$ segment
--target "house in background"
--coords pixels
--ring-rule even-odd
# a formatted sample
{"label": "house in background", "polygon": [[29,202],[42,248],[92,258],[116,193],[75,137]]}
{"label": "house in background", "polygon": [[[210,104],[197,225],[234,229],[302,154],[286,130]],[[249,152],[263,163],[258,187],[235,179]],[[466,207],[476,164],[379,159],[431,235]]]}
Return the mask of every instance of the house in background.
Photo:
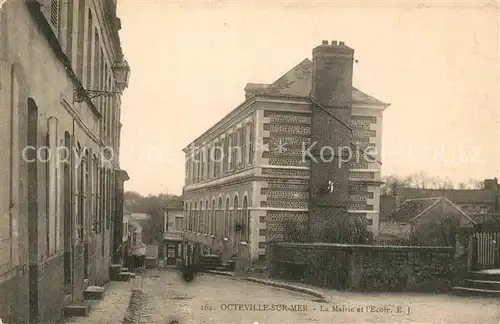
{"label": "house in background", "polygon": [[381,222],[385,222],[395,208],[402,202],[408,199],[416,198],[439,197],[445,197],[457,205],[473,219],[478,223],[498,223],[500,212],[500,188],[497,178],[484,180],[484,189],[431,189],[409,188],[397,188],[392,195],[382,195],[380,203],[380,218]]}
{"label": "house in background", "polygon": [[476,223],[473,219],[458,206],[449,199],[445,197],[428,197],[424,198],[419,198],[407,199],[397,207],[380,223],[380,229],[377,238],[380,243],[392,243],[409,241],[419,245],[446,246],[454,245],[455,228],[473,227]]}
{"label": "house in background", "polygon": [[142,235],[143,229],[139,222],[134,218],[130,217],[128,220],[129,231],[128,229],[129,234],[128,241],[129,241],[128,250],[129,251],[128,258],[127,267],[133,269],[138,267],[138,260],[141,259],[143,263],[145,258],[147,248],[143,241]]}
{"label": "house in background", "polygon": [[168,206],[164,208],[163,229],[162,245],[161,249],[163,252],[161,255],[163,260],[161,262],[168,266],[169,265],[175,265],[177,259],[180,255],[180,249],[182,241],[183,233],[183,210],[182,206]]}

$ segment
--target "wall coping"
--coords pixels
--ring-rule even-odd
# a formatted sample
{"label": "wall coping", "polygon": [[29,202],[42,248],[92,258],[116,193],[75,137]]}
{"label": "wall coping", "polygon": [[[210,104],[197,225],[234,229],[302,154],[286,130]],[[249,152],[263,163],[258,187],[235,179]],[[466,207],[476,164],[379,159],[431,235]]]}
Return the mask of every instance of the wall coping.
{"label": "wall coping", "polygon": [[412,251],[433,250],[443,252],[455,252],[455,246],[402,246],[380,245],[357,245],[329,243],[323,243],[319,242],[311,243],[291,243],[283,242],[281,243],[274,243],[273,245],[280,247],[299,248],[313,248],[319,250],[370,250],[403,251]]}

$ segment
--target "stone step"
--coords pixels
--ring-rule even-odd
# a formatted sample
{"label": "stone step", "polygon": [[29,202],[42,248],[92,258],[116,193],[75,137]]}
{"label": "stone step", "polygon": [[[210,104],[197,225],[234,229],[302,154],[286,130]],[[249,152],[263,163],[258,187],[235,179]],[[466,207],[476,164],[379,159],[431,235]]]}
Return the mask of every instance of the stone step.
{"label": "stone step", "polygon": [[135,273],[129,272],[120,272],[118,275],[117,281],[129,281],[131,278],[135,278]]}
{"label": "stone step", "polygon": [[494,290],[499,290],[500,292],[500,281],[492,280],[479,280],[467,279],[466,282],[466,287],[473,288],[481,289]]}
{"label": "stone step", "polygon": [[500,281],[500,273],[484,271],[472,271],[467,274],[467,279],[477,280],[494,281]]}
{"label": "stone step", "polygon": [[471,296],[469,295],[482,296],[491,296],[496,297],[500,296],[500,290],[483,289],[467,287],[459,286],[454,286],[456,287],[452,287],[452,291],[457,294],[461,294]]}
{"label": "stone step", "polygon": [[213,258],[217,259],[220,257],[216,254],[205,254],[201,257],[206,258]]}
{"label": "stone step", "polygon": [[118,275],[121,271],[122,273],[122,265],[120,264],[111,264],[109,268],[109,275],[111,280],[113,281],[117,281],[118,279]]}
{"label": "stone step", "polygon": [[90,304],[85,302],[83,303],[73,304],[65,306],[64,307],[64,316],[67,317],[85,317],[89,316],[90,310]]}
{"label": "stone step", "polygon": [[83,295],[85,300],[99,300],[103,298],[105,291],[105,287],[99,286],[90,286],[84,290]]}

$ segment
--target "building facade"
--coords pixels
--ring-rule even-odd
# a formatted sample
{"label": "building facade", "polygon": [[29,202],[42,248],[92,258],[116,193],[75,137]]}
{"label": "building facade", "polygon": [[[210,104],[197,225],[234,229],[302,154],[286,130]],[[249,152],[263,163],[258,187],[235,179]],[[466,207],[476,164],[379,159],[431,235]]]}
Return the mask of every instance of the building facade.
{"label": "building facade", "polygon": [[177,260],[180,256],[180,249],[182,241],[183,229],[183,212],[182,208],[169,207],[165,207],[164,209],[163,228],[162,245],[160,249],[162,258],[161,263],[168,266],[177,264]]}
{"label": "building facade", "polygon": [[[237,254],[241,244],[246,245],[253,260],[265,254],[266,242],[284,240],[286,223],[291,221],[314,226],[315,221],[332,215],[338,209],[349,215],[364,216],[373,232],[377,230],[380,198],[380,158],[383,112],[389,105],[366,94],[352,86],[353,50],[342,44],[324,42],[313,50],[313,60],[304,60],[272,84],[246,84],[246,100],[185,148],[185,185],[183,190],[184,210],[184,238],[188,245],[196,244],[206,253],[221,253],[224,258]],[[326,208],[321,207],[322,201],[317,197],[324,188],[329,191]],[[327,163],[314,159],[329,150],[320,150],[327,145],[335,151],[328,157],[322,156]],[[338,148],[342,148],[344,155],[347,147],[351,158],[338,157]]]}
{"label": "building facade", "polygon": [[[119,165],[120,128],[120,93],[127,85],[128,66],[123,58],[118,33],[120,22],[116,15],[116,1],[92,0],[27,0],[3,2],[0,14],[0,124],[0,141],[4,152],[0,158],[0,215],[0,318],[7,323],[53,323],[60,319],[64,305],[78,302],[83,299],[83,290],[89,285],[101,285],[108,281],[113,238],[115,212],[120,201],[120,190],[114,190],[124,177]],[[98,91],[108,91],[109,96],[97,96]]]}

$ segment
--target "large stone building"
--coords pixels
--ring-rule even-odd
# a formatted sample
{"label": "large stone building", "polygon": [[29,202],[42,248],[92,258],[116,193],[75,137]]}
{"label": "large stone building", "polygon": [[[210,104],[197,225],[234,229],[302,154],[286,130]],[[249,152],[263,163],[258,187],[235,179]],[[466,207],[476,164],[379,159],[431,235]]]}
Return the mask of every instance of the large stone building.
{"label": "large stone building", "polygon": [[[327,218],[339,214],[364,216],[372,230],[377,231],[378,225],[380,190],[380,160],[377,155],[381,148],[381,140],[383,112],[388,105],[353,87],[352,80],[354,51],[343,43],[325,42],[313,50],[313,60],[306,59],[271,84],[249,84],[245,87],[246,100],[185,148],[185,184],[183,194],[185,216],[185,239],[189,246],[197,245],[207,252],[219,252],[226,257],[237,254],[241,244],[246,245],[253,260],[265,254],[266,242],[284,239],[285,224],[290,221],[309,224],[312,233]],[[350,150],[351,158],[345,156]]]}
{"label": "large stone building", "polygon": [[[127,179],[126,173],[119,168],[120,124],[120,93],[127,86],[128,67],[122,53],[118,33],[120,21],[116,16],[116,1],[94,0],[13,0],[3,2],[0,14],[0,136],[2,151],[0,157],[0,285],[0,319],[7,323],[56,323],[61,316],[63,305],[79,302],[87,285],[101,285],[108,280],[113,240],[121,241],[122,180]],[[119,222],[118,237],[113,239],[114,222]]]}

